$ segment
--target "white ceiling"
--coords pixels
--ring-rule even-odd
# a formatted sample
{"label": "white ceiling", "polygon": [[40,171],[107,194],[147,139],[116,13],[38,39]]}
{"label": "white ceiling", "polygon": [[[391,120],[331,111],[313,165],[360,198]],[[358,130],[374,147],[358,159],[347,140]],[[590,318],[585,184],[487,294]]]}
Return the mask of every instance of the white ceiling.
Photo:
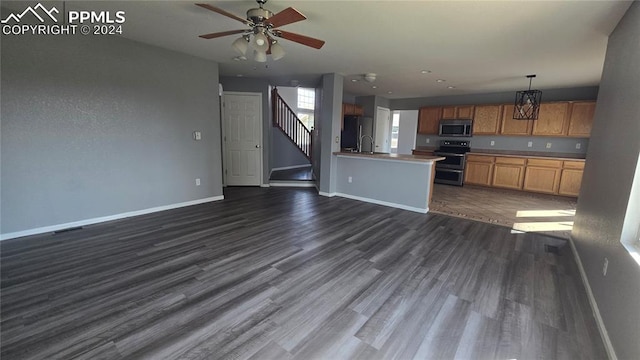
{"label": "white ceiling", "polygon": [[[318,50],[285,40],[280,41],[288,54],[282,60],[264,63],[231,60],[236,55],[231,46],[237,35],[208,40],[198,38],[201,34],[246,28],[242,23],[194,5],[194,1],[66,2],[67,9],[80,8],[95,10],[126,10],[124,37],[219,62],[221,76],[266,77],[279,86],[297,79],[302,85],[315,83],[322,73],[338,73],[345,76],[345,92],[355,95],[378,95],[390,98],[402,98],[521,90],[529,85],[525,74],[537,74],[532,87],[542,89],[599,85],[608,37],[632,2],[628,1],[395,1],[270,0],[264,7],[276,13],[290,6],[307,15],[307,20],[281,27],[281,29],[326,40],[325,46]],[[244,18],[246,10],[257,5],[254,0],[204,1]],[[376,89],[362,79],[362,73],[377,73]],[[446,79],[444,83],[437,83],[436,79]]]}

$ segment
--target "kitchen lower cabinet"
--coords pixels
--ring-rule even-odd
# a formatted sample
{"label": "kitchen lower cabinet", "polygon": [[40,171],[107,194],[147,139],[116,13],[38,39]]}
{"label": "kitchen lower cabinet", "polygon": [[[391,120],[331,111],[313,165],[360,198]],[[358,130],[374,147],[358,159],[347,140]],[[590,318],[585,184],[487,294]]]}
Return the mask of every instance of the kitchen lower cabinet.
{"label": "kitchen lower cabinet", "polygon": [[467,155],[467,160],[465,170],[464,184],[469,184],[487,186],[491,186],[492,180],[495,157],[489,156],[471,155]]}
{"label": "kitchen lower cabinet", "polygon": [[556,160],[531,159],[530,158],[526,168],[523,189],[527,191],[553,194],[557,194],[560,181],[560,177],[562,169],[562,161]]}
{"label": "kitchen lower cabinet", "polygon": [[493,173],[492,185],[495,187],[521,190],[523,187],[523,182],[526,162],[526,158],[504,157],[496,157]]}
{"label": "kitchen lower cabinet", "polygon": [[560,181],[559,185],[558,194],[567,196],[571,196],[576,197],[579,195],[584,168],[584,162],[569,161],[565,161],[564,163]]}

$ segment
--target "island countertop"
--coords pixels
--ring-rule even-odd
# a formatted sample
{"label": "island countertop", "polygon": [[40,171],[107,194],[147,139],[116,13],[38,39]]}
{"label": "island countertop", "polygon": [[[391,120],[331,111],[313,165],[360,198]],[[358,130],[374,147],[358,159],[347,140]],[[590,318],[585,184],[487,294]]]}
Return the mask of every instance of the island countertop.
{"label": "island countertop", "polygon": [[383,153],[376,153],[372,154],[364,152],[365,153],[351,152],[335,152],[332,154],[339,156],[359,158],[364,158],[395,161],[394,160],[417,162],[422,162],[427,163],[446,159],[444,157],[403,154]]}

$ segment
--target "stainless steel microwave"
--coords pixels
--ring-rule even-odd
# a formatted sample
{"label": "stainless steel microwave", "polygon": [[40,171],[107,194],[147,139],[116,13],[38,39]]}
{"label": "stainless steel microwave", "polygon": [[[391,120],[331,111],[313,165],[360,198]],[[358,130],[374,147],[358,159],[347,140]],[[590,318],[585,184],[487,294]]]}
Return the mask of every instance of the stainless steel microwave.
{"label": "stainless steel microwave", "polygon": [[439,136],[448,137],[472,137],[472,123],[473,123],[471,119],[460,119],[458,120],[441,120],[439,124]]}

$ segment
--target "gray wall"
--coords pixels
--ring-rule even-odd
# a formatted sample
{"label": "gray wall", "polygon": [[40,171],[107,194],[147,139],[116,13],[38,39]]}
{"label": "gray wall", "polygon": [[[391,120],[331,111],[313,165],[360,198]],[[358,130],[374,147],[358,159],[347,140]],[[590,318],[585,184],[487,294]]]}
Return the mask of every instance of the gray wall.
{"label": "gray wall", "polygon": [[341,130],[342,99],[343,91],[343,75],[335,74],[325,74],[322,78],[322,91],[319,122],[320,126],[319,138],[322,145],[320,148],[321,157],[320,166],[319,191],[329,194],[335,193],[336,183],[336,158],[332,153],[340,150],[340,143],[339,138]]}
{"label": "gray wall", "polygon": [[[218,82],[218,65],[212,62],[113,36],[26,36],[2,36],[1,73],[2,104],[1,115],[1,182],[2,234],[56,225],[222,195]],[[202,131],[203,140],[194,142],[191,134],[196,130]],[[195,187],[195,178],[201,178],[201,186]]]}
{"label": "gray wall", "polygon": [[[394,160],[390,161],[375,160],[363,158],[339,157],[337,167],[336,191],[339,193],[387,202],[424,210],[428,209],[428,194],[432,168],[431,164],[406,162]],[[348,177],[352,177],[352,183],[348,182]]]}
{"label": "gray wall", "polygon": [[[586,273],[589,283],[618,358],[623,359],[640,359],[640,307],[640,268],[620,242],[621,234],[640,150],[640,73],[637,68],[640,63],[640,3],[634,2],[609,38],[593,128],[580,195],[578,201],[572,236]],[[603,277],[602,269],[605,256],[609,260],[608,273]],[[628,219],[635,222],[636,230],[640,219]]]}

